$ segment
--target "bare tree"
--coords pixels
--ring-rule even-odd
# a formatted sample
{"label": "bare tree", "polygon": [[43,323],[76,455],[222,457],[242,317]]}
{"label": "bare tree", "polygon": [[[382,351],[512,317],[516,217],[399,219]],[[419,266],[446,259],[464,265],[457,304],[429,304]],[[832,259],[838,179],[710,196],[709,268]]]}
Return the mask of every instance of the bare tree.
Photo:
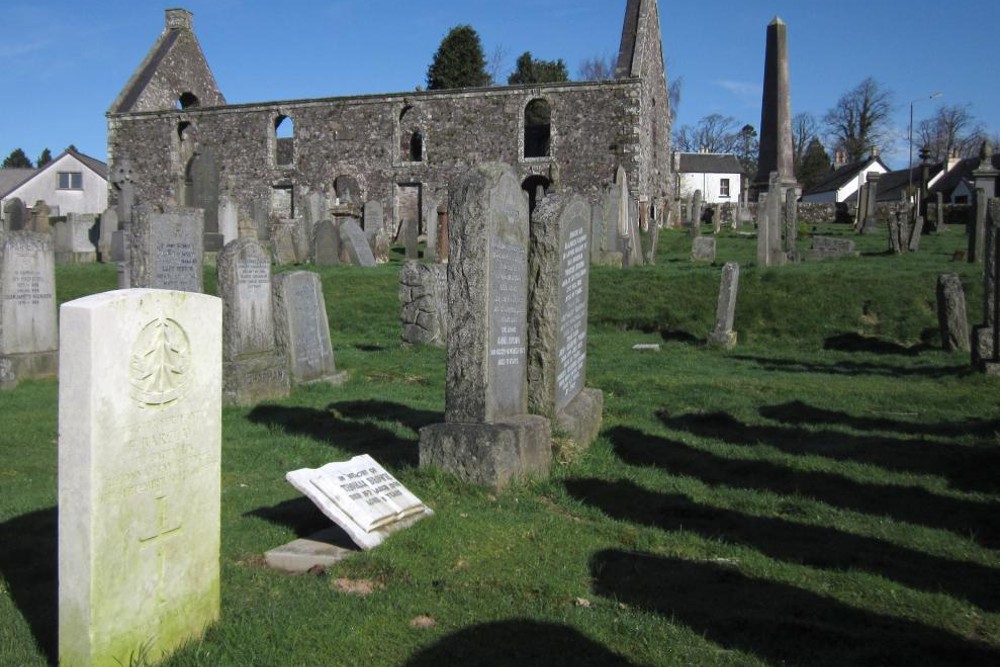
{"label": "bare tree", "polygon": [[823,119],[829,134],[830,142],[834,148],[844,150],[850,161],[856,161],[865,157],[872,148],[877,146],[883,153],[891,149],[892,137],[890,118],[893,107],[893,93],[869,76],[854,88],[841,96],[834,107],[827,111]]}
{"label": "bare tree", "polygon": [[613,80],[615,77],[615,57],[608,55],[595,55],[582,62],[578,70],[578,79],[582,81],[600,81]]}
{"label": "bare tree", "polygon": [[671,125],[676,118],[677,111],[681,102],[683,81],[683,77],[676,77],[668,84],[669,117]]}
{"label": "bare tree", "polygon": [[932,161],[941,161],[953,154],[963,158],[976,156],[987,133],[984,128],[970,113],[968,105],[948,105],[940,107],[932,118],[921,121],[917,129],[918,139],[921,147],[927,147]]}
{"label": "bare tree", "polygon": [[508,48],[502,45],[496,45],[488,59],[486,70],[492,86],[504,85],[505,78],[504,73],[507,68],[506,63],[509,52]]}
{"label": "bare tree", "polygon": [[804,157],[809,146],[813,139],[817,139],[819,135],[819,125],[817,119],[810,113],[804,112],[795,115],[792,122],[793,169],[797,175]]}
{"label": "bare tree", "polygon": [[734,117],[717,114],[710,114],[700,120],[695,128],[688,125],[682,126],[675,131],[673,137],[674,146],[679,150],[686,152],[735,153],[739,145],[740,135],[740,124]]}

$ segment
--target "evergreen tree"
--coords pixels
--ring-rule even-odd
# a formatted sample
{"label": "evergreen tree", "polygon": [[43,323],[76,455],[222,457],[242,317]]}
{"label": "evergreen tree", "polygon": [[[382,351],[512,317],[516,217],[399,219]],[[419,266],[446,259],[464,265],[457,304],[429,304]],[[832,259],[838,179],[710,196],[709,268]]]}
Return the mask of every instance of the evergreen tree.
{"label": "evergreen tree", "polygon": [[36,159],[36,165],[39,169],[43,167],[52,161],[52,156],[49,148],[46,147],[42,152],[40,156]]}
{"label": "evergreen tree", "polygon": [[491,81],[486,69],[486,62],[480,39],[475,30],[470,25],[460,25],[451,29],[442,41],[427,72],[427,89],[434,90],[487,86]]}
{"label": "evergreen tree", "polygon": [[547,83],[568,81],[568,71],[562,59],[555,61],[536,60],[532,58],[531,53],[527,51],[518,58],[515,71],[508,78],[508,85]]}
{"label": "evergreen tree", "polygon": [[31,162],[27,157],[21,147],[13,150],[9,156],[5,158],[2,164],[2,168],[32,168],[33,166]]}
{"label": "evergreen tree", "polygon": [[829,155],[818,138],[814,137],[809,143],[802,158],[799,169],[796,176],[805,191],[819,183],[830,174],[832,166]]}

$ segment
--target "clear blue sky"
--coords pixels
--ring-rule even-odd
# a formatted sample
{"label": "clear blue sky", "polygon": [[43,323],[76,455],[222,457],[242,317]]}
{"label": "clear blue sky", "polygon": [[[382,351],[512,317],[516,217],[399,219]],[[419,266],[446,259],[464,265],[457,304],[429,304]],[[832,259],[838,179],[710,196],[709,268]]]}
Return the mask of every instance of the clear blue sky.
{"label": "clear blue sky", "polygon": [[[529,49],[536,58],[565,60],[574,78],[582,61],[591,56],[617,54],[626,0],[428,0],[413,3],[396,0],[182,0],[167,3],[144,0],[5,0],[0,48],[0,158],[20,146],[33,161],[46,146],[56,154],[70,144],[102,160],[106,155],[106,110],[163,29],[165,8],[179,6],[193,11],[195,31],[225,97],[233,103],[405,91],[424,84],[426,69],[442,37],[454,24],[469,23],[480,33],[487,56],[499,47],[505,50],[508,71],[519,54]],[[788,22],[793,114],[806,111],[820,117],[845,92],[870,75],[894,92],[897,106],[893,121],[899,137],[897,151],[889,156],[891,166],[904,167],[910,101],[940,91],[944,97],[915,104],[916,122],[932,113],[939,104],[969,104],[972,114],[992,132],[1000,132],[1000,80],[992,66],[999,48],[989,36],[1000,24],[1000,0],[838,0],[717,0],[711,2],[660,0],[662,34],[669,78],[684,77],[678,124],[694,124],[706,114],[721,113],[758,127],[766,26],[776,14]]]}

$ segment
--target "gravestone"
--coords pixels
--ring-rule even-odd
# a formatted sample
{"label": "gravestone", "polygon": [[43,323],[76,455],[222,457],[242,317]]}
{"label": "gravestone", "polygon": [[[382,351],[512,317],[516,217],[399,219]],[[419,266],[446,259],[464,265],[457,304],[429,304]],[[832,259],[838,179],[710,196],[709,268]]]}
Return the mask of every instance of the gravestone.
{"label": "gravestone", "polygon": [[591,256],[590,260],[592,264],[602,264],[604,255],[606,238],[605,230],[604,207],[600,204],[596,204],[592,206],[591,215]]}
{"label": "gravestone", "polygon": [[346,373],[337,371],[333,354],[325,302],[319,276],[306,270],[276,274],[272,280],[272,295],[274,314],[275,336],[279,353],[284,355],[294,384],[304,384],[316,382],[339,384],[346,380]]}
{"label": "gravestone", "polygon": [[227,245],[219,255],[217,261],[218,289],[223,302],[223,400],[226,405],[252,406],[262,401],[288,396],[290,389],[289,374],[283,356],[278,352],[275,331],[271,282],[271,261],[263,245],[258,241],[251,239],[240,239]]}
{"label": "gravestone", "polygon": [[850,239],[844,239],[820,236],[812,236],[813,247],[808,254],[808,260],[819,260],[835,258],[856,257],[858,254],[855,248],[855,242]]}
{"label": "gravestone", "polygon": [[135,184],[133,180],[130,159],[126,156],[117,156],[111,171],[111,185],[110,194],[114,202],[118,220],[118,230],[112,232],[112,260],[117,264],[117,284],[120,289],[133,287],[131,272],[131,253],[133,210],[135,203]]}
{"label": "gravestone", "polygon": [[691,258],[693,262],[714,262],[716,257],[716,250],[717,242],[715,237],[702,236],[698,236],[693,239]]}
{"label": "gravestone", "polygon": [[644,262],[644,256],[641,237],[638,211],[639,207],[637,201],[630,199],[627,202],[629,212],[627,233],[624,242],[627,247],[627,252],[629,259],[629,266],[641,266]]}
{"label": "gravestone", "polygon": [[967,259],[969,263],[983,263],[985,239],[987,223],[988,200],[983,189],[976,189],[975,215],[968,236],[968,240]]}
{"label": "gravestone", "polygon": [[399,297],[401,309],[402,331],[402,342],[413,344],[430,344],[444,348],[447,338],[448,318],[447,267],[442,264],[423,264],[415,262],[406,262],[400,270],[399,283]]}
{"label": "gravestone", "polygon": [[691,233],[693,237],[698,237],[701,233],[701,226],[703,211],[703,192],[699,189],[694,192],[691,207]]}
{"label": "gravestone", "polygon": [[0,388],[14,388],[21,379],[36,377],[51,377],[56,374],[58,349],[53,241],[50,235],[23,231],[0,233]]}
{"label": "gravestone", "polygon": [[1000,326],[998,326],[998,288],[1000,288],[1000,258],[997,253],[1000,248],[1000,198],[989,201],[988,214],[985,235],[982,304],[982,323],[974,327],[971,339],[972,351],[972,364],[975,369],[992,375],[1000,373]]}
{"label": "gravestone", "polygon": [[797,239],[798,233],[798,200],[797,191],[793,188],[789,188],[785,193],[784,222],[784,248],[787,259],[793,262],[798,261]]}
{"label": "gravestone", "polygon": [[130,280],[133,287],[195,292],[203,292],[203,214],[201,209],[179,208],[169,209],[161,213],[147,206],[135,206],[133,210],[133,218],[130,228]]}
{"label": "gravestone", "polygon": [[338,223],[328,219],[317,223],[314,228],[312,255],[313,263],[319,266],[327,266],[340,264],[341,247]]}
{"label": "gravestone", "polygon": [[937,303],[939,324],[943,348],[948,351],[955,350],[969,351],[970,347],[970,338],[967,315],[965,294],[958,274],[939,274],[937,282]]}
{"label": "gravestone", "polygon": [[428,211],[428,215],[426,216],[425,243],[424,258],[433,261],[439,261],[438,253],[440,216],[437,207],[432,206]]}
{"label": "gravestone", "polygon": [[603,395],[599,390],[586,388],[587,324],[589,286],[589,206],[582,196],[553,194],[546,197],[532,213],[530,230],[528,316],[528,408],[530,412],[548,418],[560,432],[568,433],[578,445],[587,446],[596,438],[602,419]]}
{"label": "gravestone", "polygon": [[878,223],[876,216],[876,206],[877,200],[878,184],[881,178],[881,173],[872,171],[867,173],[866,208],[864,212],[862,233],[869,233],[877,229]]}
{"label": "gravestone", "polygon": [[500,489],[516,477],[547,473],[551,465],[550,425],[546,418],[527,414],[527,252],[529,229],[528,202],[511,167],[490,162],[469,171],[449,188],[451,218],[448,293],[449,317],[445,423],[424,427],[420,432],[420,465],[443,468],[470,482]]}
{"label": "gravestone", "polygon": [[918,252],[923,232],[925,222],[923,216],[917,215],[914,221],[914,224],[909,236],[908,248],[909,252]]}
{"label": "gravestone", "polygon": [[624,259],[620,240],[619,229],[623,227],[622,210],[620,203],[622,198],[622,187],[617,184],[611,184],[606,191],[604,198],[604,208],[605,234],[603,241],[603,246],[605,250],[603,254],[604,259],[602,263],[606,265],[621,267],[624,263]]}
{"label": "gravestone", "polygon": [[344,530],[359,547],[368,550],[378,546],[391,534],[433,514],[430,509],[370,456],[365,454],[353,458],[345,462],[334,462],[317,469],[301,469],[287,473],[286,478],[295,488],[305,495],[329,518]]}
{"label": "gravestone", "polygon": [[339,225],[339,237],[341,248],[341,260],[352,265],[371,267],[376,265],[375,257],[362,230],[354,218],[346,218]]}
{"label": "gravestone", "polygon": [[272,222],[269,233],[274,261],[277,265],[295,264],[297,260],[296,245],[296,220],[283,219]]}
{"label": "gravestone", "polygon": [[98,245],[98,257],[100,262],[107,263],[114,261],[112,257],[112,243],[115,231],[119,231],[119,217],[116,209],[112,207],[108,207],[100,216],[100,229]]}
{"label": "gravestone", "polygon": [[269,241],[269,235],[271,204],[270,197],[265,196],[263,197],[257,197],[252,200],[251,211],[251,216],[257,231],[257,240],[262,241]]}
{"label": "gravestone", "polygon": [[31,222],[29,231],[33,231],[37,233],[48,233],[51,231],[50,226],[50,218],[52,215],[51,209],[44,200],[38,200],[35,205],[31,210]]}
{"label": "gravestone", "polygon": [[96,248],[90,238],[90,234],[96,223],[96,216],[92,214],[79,214],[69,213],[64,221],[56,223],[53,228],[53,233],[55,244],[55,259],[58,264],[87,264],[96,262],[97,257]]}
{"label": "gravestone", "polygon": [[129,665],[138,655],[157,662],[182,644],[197,639],[220,614],[221,304],[215,296],[154,290],[125,290],[97,294],[63,304],[60,313],[58,492],[59,662],[63,665]]}
{"label": "gravestone", "polygon": [[29,221],[29,213],[27,207],[20,198],[14,197],[7,200],[4,204],[4,213],[5,229],[9,231],[28,231]]}
{"label": "gravestone", "polygon": [[407,219],[404,222],[405,259],[409,260],[415,260],[419,259],[418,244],[418,222],[413,219]]}
{"label": "gravestone", "polygon": [[376,247],[376,237],[382,229],[384,225],[384,210],[381,201],[374,200],[365,203],[363,214],[363,227],[365,235],[374,255]]}
{"label": "gravestone", "polygon": [[724,347],[726,349],[732,349],[737,344],[737,333],[733,330],[740,269],[739,264],[734,262],[729,262],[724,265],[722,275],[718,300],[715,327],[713,331],[708,338],[708,345]]}
{"label": "gravestone", "polygon": [[[662,222],[658,219],[660,212],[665,209],[657,208],[657,217],[652,220],[649,226],[649,246],[645,252],[645,263],[649,265],[655,265],[658,247],[659,236]],[[670,211],[666,211],[666,215],[667,221],[662,225],[669,227],[670,223]]]}
{"label": "gravestone", "polygon": [[220,195],[219,199],[218,218],[219,233],[222,237],[224,245],[239,238],[239,212],[237,203],[230,195]]}

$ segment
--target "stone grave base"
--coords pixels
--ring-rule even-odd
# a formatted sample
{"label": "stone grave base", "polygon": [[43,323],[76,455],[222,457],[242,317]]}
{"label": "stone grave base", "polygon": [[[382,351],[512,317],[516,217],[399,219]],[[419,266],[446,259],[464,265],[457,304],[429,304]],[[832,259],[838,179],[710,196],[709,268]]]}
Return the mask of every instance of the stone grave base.
{"label": "stone grave base", "polygon": [[547,475],[551,467],[552,453],[549,420],[537,415],[524,415],[488,424],[470,424],[444,423],[427,426],[420,430],[419,461],[421,467],[437,467],[453,474],[465,481],[499,490],[506,486],[515,478]]}
{"label": "stone grave base", "polygon": [[722,332],[712,332],[709,336],[707,341],[709,346],[720,347],[730,350],[736,347],[738,337],[738,333],[734,331],[724,331]]}
{"label": "stone grave base", "polygon": [[345,370],[346,371],[339,371],[327,376],[306,381],[296,383],[297,386],[318,384],[323,383],[334,386],[342,386],[349,378],[349,372]]}
{"label": "stone grave base", "polygon": [[589,446],[597,436],[601,426],[603,417],[603,391],[592,388],[585,388],[564,408],[555,415],[554,426],[557,430],[567,434],[579,445],[583,447]]}
{"label": "stone grave base", "polygon": [[287,397],[290,392],[290,383],[289,374],[282,360],[272,355],[261,356],[237,361],[223,363],[223,404],[229,406],[253,406],[263,401]]}
{"label": "stone grave base", "polygon": [[299,538],[265,553],[266,564],[272,569],[291,574],[305,573],[317,566],[326,568],[360,551],[342,529],[335,525],[304,538]]}
{"label": "stone grave base", "polygon": [[603,266],[611,266],[617,268],[622,268],[624,260],[623,252],[602,252],[595,262],[591,263]]}
{"label": "stone grave base", "polygon": [[5,355],[0,355],[0,389],[10,389],[16,387],[19,381],[28,378],[41,378],[56,377],[58,369],[58,351]]}

